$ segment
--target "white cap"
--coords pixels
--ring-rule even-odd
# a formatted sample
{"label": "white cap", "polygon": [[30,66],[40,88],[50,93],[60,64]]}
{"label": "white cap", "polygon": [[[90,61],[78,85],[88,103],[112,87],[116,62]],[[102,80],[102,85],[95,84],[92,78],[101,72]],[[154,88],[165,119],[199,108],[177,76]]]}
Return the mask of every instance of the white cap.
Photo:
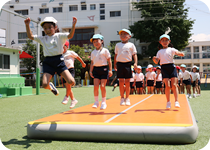
{"label": "white cap", "polygon": [[153,65],[150,64],[146,67],[149,68],[153,68]]}
{"label": "white cap", "polygon": [[197,66],[194,65],[192,68],[196,68],[197,70]]}
{"label": "white cap", "polygon": [[57,20],[55,18],[51,17],[45,17],[43,21],[42,21],[40,25],[42,26],[45,22],[52,22],[56,24],[57,24]]}
{"label": "white cap", "polygon": [[142,67],[138,65],[137,67],[138,69],[142,69]]}
{"label": "white cap", "polygon": [[158,66],[155,68],[160,69],[161,69],[161,66]]}

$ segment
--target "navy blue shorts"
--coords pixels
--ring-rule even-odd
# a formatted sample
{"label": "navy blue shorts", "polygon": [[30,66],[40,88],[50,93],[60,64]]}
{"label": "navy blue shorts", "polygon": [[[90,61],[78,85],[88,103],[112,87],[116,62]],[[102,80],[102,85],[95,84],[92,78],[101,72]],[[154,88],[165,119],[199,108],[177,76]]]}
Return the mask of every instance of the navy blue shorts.
{"label": "navy blue shorts", "polygon": [[163,64],[162,66],[161,64],[161,68],[162,78],[169,78],[170,79],[174,77],[177,77],[177,73],[176,68],[174,64]]}
{"label": "navy blue shorts", "polygon": [[198,84],[200,87],[201,82],[200,84],[200,80],[198,80]]}
{"label": "navy blue shorts", "polygon": [[61,55],[57,55],[55,56],[49,56],[45,57],[44,61],[43,62],[43,73],[48,73],[52,75],[52,77],[55,73],[56,71],[59,76],[63,71],[68,69],[65,64],[64,61],[64,57]]}
{"label": "navy blue shorts", "polygon": [[[195,81],[196,82],[195,80],[192,84],[192,87],[195,87],[196,85]],[[199,84],[198,83],[198,85],[199,85]]]}
{"label": "navy blue shorts", "polygon": [[98,67],[94,66],[93,70],[93,74],[94,78],[101,79],[99,80],[103,79],[107,79],[108,75],[108,71],[107,66],[102,66]]}
{"label": "navy blue shorts", "polygon": [[132,78],[132,73],[131,68],[132,62],[127,62],[125,63],[121,62],[117,62],[117,78],[122,78],[127,79]]}
{"label": "navy blue shorts", "polygon": [[143,82],[142,81],[138,81],[137,83],[136,81],[136,88],[142,88],[143,86]]}
{"label": "navy blue shorts", "polygon": [[154,87],[158,88],[162,88],[162,81],[156,81],[156,86]]}
{"label": "navy blue shorts", "polygon": [[147,80],[147,86],[154,86],[154,80]]}
{"label": "navy blue shorts", "polygon": [[183,84],[187,85],[191,85],[191,79],[187,79],[189,80],[183,80]]}
{"label": "navy blue shorts", "polygon": [[[70,68],[68,69],[72,76],[75,77],[75,69],[74,68]],[[63,78],[63,83],[66,83],[66,81],[63,77],[62,80]]]}
{"label": "navy blue shorts", "polygon": [[134,89],[133,83],[135,82],[130,82],[130,88],[133,89]]}
{"label": "navy blue shorts", "polygon": [[179,87],[181,82],[179,79],[178,82]]}

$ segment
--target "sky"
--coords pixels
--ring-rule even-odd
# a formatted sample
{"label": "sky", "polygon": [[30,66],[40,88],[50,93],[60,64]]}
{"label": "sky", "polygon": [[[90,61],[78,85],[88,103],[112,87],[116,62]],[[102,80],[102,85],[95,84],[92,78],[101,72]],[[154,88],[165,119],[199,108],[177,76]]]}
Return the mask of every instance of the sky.
{"label": "sky", "polygon": [[[186,4],[185,8],[189,8],[188,17],[195,21],[194,26],[193,24],[193,28],[191,31],[192,35],[193,34],[190,41],[210,41],[210,29],[209,31],[210,23],[210,0],[186,0],[185,4]],[[8,1],[10,0],[0,0],[0,8]],[[5,31],[0,29],[0,37],[3,36],[5,36]],[[5,43],[5,39],[4,38],[0,38],[0,43]],[[209,3],[209,9],[207,5],[205,4]],[[205,2],[202,2],[203,1]]]}

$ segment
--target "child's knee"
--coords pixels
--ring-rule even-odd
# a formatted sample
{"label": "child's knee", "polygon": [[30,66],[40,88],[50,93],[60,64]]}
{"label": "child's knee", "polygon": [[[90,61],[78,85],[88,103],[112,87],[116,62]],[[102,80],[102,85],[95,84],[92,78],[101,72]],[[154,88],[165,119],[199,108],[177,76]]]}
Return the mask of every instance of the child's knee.
{"label": "child's knee", "polygon": [[67,82],[69,84],[72,86],[76,84],[75,80],[74,79],[73,77],[72,79],[68,79]]}

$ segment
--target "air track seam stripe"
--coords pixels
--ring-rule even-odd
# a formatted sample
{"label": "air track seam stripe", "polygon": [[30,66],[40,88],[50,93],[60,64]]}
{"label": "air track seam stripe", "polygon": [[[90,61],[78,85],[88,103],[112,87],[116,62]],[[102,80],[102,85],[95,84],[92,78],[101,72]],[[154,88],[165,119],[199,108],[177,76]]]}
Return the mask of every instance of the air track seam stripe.
{"label": "air track seam stripe", "polygon": [[134,107],[139,104],[143,102],[154,95],[153,93],[152,95],[151,95],[144,99],[131,106],[123,111],[119,113],[113,117],[109,119],[106,121],[104,122],[107,123],[113,120],[122,114]]}

